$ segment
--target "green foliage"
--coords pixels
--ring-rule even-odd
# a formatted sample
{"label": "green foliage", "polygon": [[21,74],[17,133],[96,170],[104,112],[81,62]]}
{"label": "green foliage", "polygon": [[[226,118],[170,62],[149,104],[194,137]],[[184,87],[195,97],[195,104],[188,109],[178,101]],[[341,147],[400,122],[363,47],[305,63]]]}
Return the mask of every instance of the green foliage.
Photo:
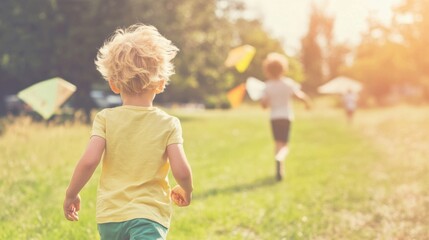
{"label": "green foliage", "polygon": [[176,15],[174,22],[169,22],[165,29],[165,35],[171,38],[176,45],[181,49],[175,61],[176,69],[176,74],[173,78],[167,94],[159,96],[160,101],[179,101],[183,102],[196,101],[203,101],[206,96],[222,93],[226,87],[227,83],[225,80],[227,74],[226,70],[223,66],[223,62],[227,55],[229,48],[229,42],[232,36],[233,26],[227,19],[216,14],[217,8],[217,1],[207,1],[203,2],[194,0],[176,2],[175,12],[169,14]]}
{"label": "green foliage", "polygon": [[206,98],[204,104],[206,109],[213,109],[217,108],[218,104],[218,100],[217,97],[211,96],[207,97]]}
{"label": "green foliage", "polygon": [[204,104],[206,109],[227,109],[231,108],[231,106],[228,100],[224,94],[219,97],[220,96],[207,96],[204,100]]}
{"label": "green foliage", "polygon": [[[369,30],[363,34],[363,40],[356,49],[355,61],[351,67],[345,69],[345,73],[363,82],[365,91],[366,99],[374,99],[376,103],[380,105],[389,104],[392,100],[392,96],[415,101],[419,99],[429,99],[429,62],[427,57],[429,54],[429,34],[427,30],[429,27],[429,16],[427,13],[429,9],[429,2],[424,0],[405,0],[394,9],[394,17],[389,27],[379,23],[374,19],[369,19]],[[411,93],[407,93],[407,89],[412,89]]]}
{"label": "green foliage", "polygon": [[6,127],[3,121],[1,119],[0,122],[0,137],[5,133],[6,129]]}
{"label": "green foliage", "polygon": [[273,52],[277,52],[288,56],[289,62],[289,70],[287,75],[299,82],[303,81],[304,75],[302,66],[296,58],[285,53],[280,40],[274,38],[267,32],[263,28],[261,21],[255,20],[238,19],[236,22],[237,30],[237,38],[240,44],[249,44],[256,48],[256,53],[254,58],[245,72],[241,74],[235,73],[236,82],[235,85],[242,82],[251,76],[260,79],[265,79],[262,70],[262,62],[269,53]]}
{"label": "green foliage", "polygon": [[[239,15],[243,9],[243,5],[236,1],[223,1],[211,0],[202,2],[197,0],[176,1],[166,0],[155,1],[143,0],[107,0],[79,1],[35,0],[30,3],[26,1],[4,0],[0,12],[0,31],[10,33],[0,35],[0,82],[3,86],[0,95],[16,92],[33,83],[55,76],[60,76],[78,86],[75,101],[78,106],[89,106],[88,93],[92,86],[103,82],[94,65],[94,60],[97,51],[107,37],[118,27],[125,27],[138,22],[156,26],[163,35],[170,39],[181,49],[174,61],[176,68],[168,93],[159,96],[156,100],[161,102],[174,101],[187,102],[204,100],[205,96],[222,94],[243,79],[222,66],[228,52],[233,46],[234,38],[240,27],[230,20],[230,14]],[[262,44],[267,35],[261,25],[257,25],[257,36],[264,36],[259,41],[264,49],[269,49],[271,45]],[[281,46],[276,42],[277,49]]]}
{"label": "green foliage", "polygon": [[303,65],[298,61],[298,59],[292,57],[288,57],[289,66],[289,70],[287,75],[296,81],[301,83],[305,80],[304,75]]}
{"label": "green foliage", "polygon": [[[167,91],[156,98],[156,102],[205,102],[208,96],[220,96],[252,75],[263,80],[261,65],[262,61],[269,52],[277,52],[284,53],[280,41],[270,36],[264,28],[259,20],[246,20],[240,18],[245,6],[238,1],[224,1],[210,0],[206,1],[192,0],[177,1],[165,0],[156,1],[142,0],[108,0],[78,1],[36,0],[29,3],[25,1],[4,0],[0,12],[0,31],[11,33],[0,35],[0,82],[4,87],[0,92],[0,97],[16,92],[36,82],[56,76],[60,76],[76,85],[78,90],[73,99],[74,104],[89,111],[93,104],[88,96],[90,89],[95,85],[105,84],[94,65],[94,59],[98,49],[106,38],[118,27],[125,27],[138,22],[156,26],[159,31],[179,47],[180,52],[174,61],[176,72]],[[230,49],[242,44],[252,44],[257,50],[256,55],[249,68],[244,74],[225,68],[224,62]],[[290,76],[298,81],[303,81],[303,69],[295,58],[290,57]],[[224,99],[216,101],[216,106],[226,108],[229,104]],[[0,113],[4,111],[0,107]]]}
{"label": "green foliage", "polygon": [[322,50],[321,47],[317,41],[317,37],[320,35],[319,31],[320,26],[319,17],[320,19],[319,11],[314,7],[313,7],[310,19],[307,35],[302,38],[301,43],[302,47],[301,54],[302,54],[301,58],[304,68],[306,78],[305,87],[308,91],[314,92],[317,87],[320,86],[324,79],[323,78],[322,66],[323,62]]}
{"label": "green foliage", "polygon": [[[412,77],[408,77],[407,82],[411,84],[416,85],[422,89],[425,99],[429,101],[429,60],[427,56],[429,55],[429,50],[428,46],[429,42],[429,32],[427,31],[429,28],[429,2],[425,0],[404,0],[395,10],[395,19],[392,24],[396,33],[399,33],[404,45],[407,49],[407,53],[411,57],[407,60],[414,66]],[[410,69],[405,66],[406,71]],[[400,20],[405,18],[407,20]]]}
{"label": "green foliage", "polygon": [[365,94],[375,99],[378,104],[384,104],[385,100],[391,92],[393,87],[402,85],[415,76],[414,72],[415,68],[409,60],[410,59],[406,49],[403,45],[387,40],[379,40],[367,39],[366,42],[358,47],[356,53],[356,58],[354,64],[346,70],[348,75],[364,83],[365,89]]}

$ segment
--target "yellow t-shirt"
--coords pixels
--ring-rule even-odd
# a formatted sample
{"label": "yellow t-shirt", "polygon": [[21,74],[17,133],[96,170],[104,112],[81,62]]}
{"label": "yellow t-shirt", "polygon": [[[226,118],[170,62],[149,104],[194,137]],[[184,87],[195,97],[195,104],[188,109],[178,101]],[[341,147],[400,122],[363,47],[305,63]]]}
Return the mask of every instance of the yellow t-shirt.
{"label": "yellow t-shirt", "polygon": [[152,220],[168,228],[170,223],[172,209],[170,199],[170,188],[167,177],[170,167],[166,153],[166,147],[170,144],[183,144],[181,125],[178,119],[155,107],[121,106],[115,108],[105,109],[97,113],[93,124],[92,135],[100,136],[106,140],[106,146],[102,162],[102,170],[97,194],[96,215],[97,223],[120,222],[138,218],[144,218]]}

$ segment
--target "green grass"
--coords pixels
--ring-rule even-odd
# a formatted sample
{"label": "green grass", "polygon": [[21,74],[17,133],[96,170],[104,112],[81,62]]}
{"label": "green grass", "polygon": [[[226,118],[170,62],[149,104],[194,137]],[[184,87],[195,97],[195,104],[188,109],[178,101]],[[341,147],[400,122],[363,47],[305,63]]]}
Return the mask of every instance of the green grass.
{"label": "green grass", "polygon": [[[274,154],[267,112],[256,108],[244,107],[236,110],[222,111],[201,111],[167,110],[181,119],[185,138],[185,149],[193,170],[195,191],[192,204],[186,208],[175,207],[168,239],[176,240],[191,239],[358,239],[424,239],[429,233],[424,227],[428,225],[429,201],[428,197],[429,181],[427,174],[429,166],[424,156],[428,151],[423,143],[411,146],[415,149],[414,158],[404,162],[402,157],[409,157],[406,150],[412,148],[402,142],[404,132],[392,131],[406,123],[419,124],[420,128],[428,132],[426,125],[429,114],[423,115],[419,108],[404,108],[400,110],[409,116],[415,114],[413,118],[392,119],[392,115],[396,110],[360,111],[353,126],[347,125],[342,112],[322,107],[308,112],[298,108],[296,121],[292,124],[291,151],[286,164],[286,179],[280,183],[274,182]],[[82,125],[50,126],[30,122],[26,119],[19,119],[12,123],[6,123],[6,131],[0,138],[0,205],[0,239],[99,239],[95,222],[95,196],[99,169],[82,192],[82,208],[79,222],[67,222],[62,215],[62,204],[64,193],[74,167],[86,145],[90,128]],[[429,139],[426,135],[413,128],[417,132],[406,140],[418,143]],[[400,212],[394,215],[394,209]]]}

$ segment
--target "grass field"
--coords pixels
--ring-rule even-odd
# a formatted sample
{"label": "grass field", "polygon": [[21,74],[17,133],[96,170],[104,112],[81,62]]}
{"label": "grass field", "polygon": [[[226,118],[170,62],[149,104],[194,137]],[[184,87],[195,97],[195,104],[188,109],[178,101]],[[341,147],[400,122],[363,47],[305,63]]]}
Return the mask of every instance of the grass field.
{"label": "grass field", "polygon": [[[352,126],[347,124],[340,110],[316,106],[311,112],[297,108],[297,118],[292,127],[291,152],[287,161],[286,178],[281,184],[274,181],[273,146],[269,129],[267,113],[257,108],[248,107],[227,111],[203,111],[167,110],[181,119],[184,131],[185,148],[193,170],[195,190],[192,204],[187,208],[175,208],[168,239],[176,240],[288,239],[429,239],[429,138],[429,108],[404,106],[380,110],[363,110],[358,113]],[[99,239],[95,222],[95,196],[99,170],[81,193],[83,203],[79,222],[67,222],[62,213],[62,204],[64,193],[74,167],[86,145],[90,127],[78,124],[58,126],[48,126],[21,118],[6,124],[7,130],[0,138],[0,239]]]}

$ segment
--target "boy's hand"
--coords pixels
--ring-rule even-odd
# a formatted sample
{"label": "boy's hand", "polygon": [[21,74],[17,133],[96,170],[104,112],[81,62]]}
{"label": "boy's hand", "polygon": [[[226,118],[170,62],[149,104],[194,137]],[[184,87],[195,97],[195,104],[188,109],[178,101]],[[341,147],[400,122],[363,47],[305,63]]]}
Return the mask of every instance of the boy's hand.
{"label": "boy's hand", "polygon": [[63,207],[64,213],[65,218],[70,221],[79,221],[78,212],[80,209],[80,196],[78,195],[74,197],[70,197],[66,196]]}
{"label": "boy's hand", "polygon": [[311,110],[312,108],[312,103],[308,101],[306,103],[305,101],[305,106],[306,110]]}
{"label": "boy's hand", "polygon": [[182,189],[179,185],[175,187],[174,187],[171,192],[171,197],[173,201],[176,205],[180,207],[184,207],[190,205],[192,197],[192,194],[190,193],[186,193],[183,188]]}

